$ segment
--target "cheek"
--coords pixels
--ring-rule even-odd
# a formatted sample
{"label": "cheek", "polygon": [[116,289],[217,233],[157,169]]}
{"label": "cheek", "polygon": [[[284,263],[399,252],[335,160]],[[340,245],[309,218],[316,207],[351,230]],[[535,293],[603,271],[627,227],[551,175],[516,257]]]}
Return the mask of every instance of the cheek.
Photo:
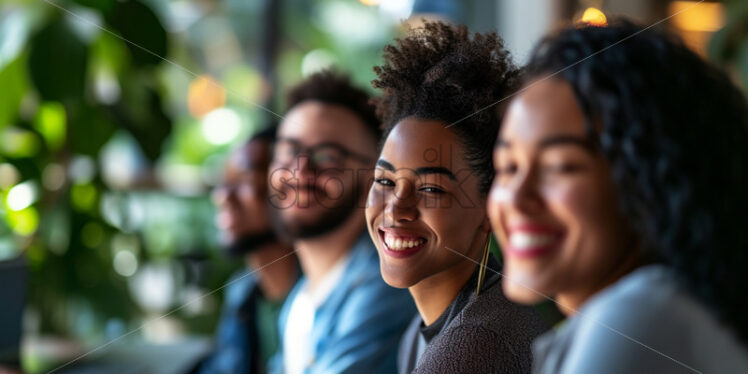
{"label": "cheek", "polygon": [[461,207],[454,200],[449,208],[420,208],[420,219],[436,233],[441,243],[454,249],[464,252],[469,249],[474,237],[477,226],[479,228],[485,214],[484,209],[486,202],[481,200],[472,203],[478,205],[474,207]]}
{"label": "cheek", "polygon": [[247,186],[242,186],[237,190],[237,195],[242,204],[250,206],[255,204],[257,197],[253,189]]}
{"label": "cheek", "polygon": [[548,207],[568,230],[568,244],[575,248],[575,251],[565,253],[569,256],[576,258],[575,262],[579,262],[576,266],[586,267],[590,265],[590,261],[595,262],[597,257],[602,253],[598,248],[610,248],[612,243],[610,241],[611,229],[616,230],[611,223],[611,212],[614,210],[609,197],[606,193],[606,188],[600,184],[587,181],[570,181],[570,183],[564,183],[544,192]]}
{"label": "cheek", "polygon": [[560,210],[566,211],[576,217],[583,217],[587,215],[589,210],[590,192],[594,192],[583,183],[571,181],[572,182],[557,183],[543,189],[543,195],[549,203]]}
{"label": "cheek", "polygon": [[268,184],[266,192],[267,196],[266,198],[268,203],[275,209],[284,210],[290,207],[296,203],[296,195],[292,190],[298,185],[297,180],[293,179],[293,174],[288,168],[274,168],[269,174],[267,181]]}
{"label": "cheek", "polygon": [[279,191],[290,186],[295,186],[297,181],[293,180],[294,176],[290,169],[280,167],[282,168],[276,168],[271,170],[267,179],[268,187],[269,191]]}
{"label": "cheek", "polygon": [[598,196],[600,192],[592,185],[588,183],[577,181],[570,181],[563,183],[558,183],[543,189],[542,195],[551,210],[556,212],[557,215],[563,217],[567,220],[576,221],[581,223],[588,222],[595,219],[599,215],[597,211],[606,209],[600,205]]}
{"label": "cheek", "polygon": [[384,198],[383,193],[376,188],[373,184],[368,193],[365,212],[367,220],[370,224],[378,217],[381,216],[384,209]]}
{"label": "cheek", "polygon": [[317,178],[317,185],[321,187],[325,191],[325,195],[330,198],[334,200],[339,199],[345,194],[347,189],[351,188],[350,184],[345,182],[345,175],[334,175],[336,176],[329,175],[325,175]]}
{"label": "cheek", "polygon": [[[508,190],[494,183],[488,195],[486,204],[488,217],[489,217],[494,232],[498,232],[500,225],[501,213],[504,206],[509,200],[510,198]],[[501,234],[499,238],[501,240]]]}

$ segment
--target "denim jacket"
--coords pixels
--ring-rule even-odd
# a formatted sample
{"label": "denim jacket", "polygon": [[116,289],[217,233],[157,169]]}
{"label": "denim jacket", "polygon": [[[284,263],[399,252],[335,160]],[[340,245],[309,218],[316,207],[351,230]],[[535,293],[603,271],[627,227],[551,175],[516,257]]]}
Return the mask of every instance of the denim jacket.
{"label": "denim jacket", "polygon": [[[407,290],[392,288],[383,281],[380,272],[378,255],[368,234],[364,232],[353,246],[349,259],[340,282],[315,312],[312,336],[315,357],[313,363],[304,371],[309,374],[326,373],[396,373],[396,358],[399,339],[416,312],[415,306],[411,297]],[[296,296],[308,280],[303,276],[291,292],[286,300],[279,317],[280,347],[282,347],[285,328],[291,306]],[[283,373],[283,353],[279,352],[272,360],[271,372]]]}
{"label": "denim jacket", "polygon": [[257,338],[255,329],[254,308],[255,301],[258,295],[257,278],[245,270],[233,276],[226,289],[225,299],[220,321],[217,328],[215,348],[211,355],[205,358],[201,364],[199,374],[256,373],[261,373],[263,365],[258,358]]}

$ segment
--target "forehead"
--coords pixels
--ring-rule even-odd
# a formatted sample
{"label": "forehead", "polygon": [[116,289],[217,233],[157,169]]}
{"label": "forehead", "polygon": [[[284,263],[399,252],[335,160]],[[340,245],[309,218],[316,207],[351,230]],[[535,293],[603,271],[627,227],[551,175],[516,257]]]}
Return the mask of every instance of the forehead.
{"label": "forehead", "polygon": [[547,136],[560,134],[585,136],[585,118],[575,98],[571,85],[560,79],[547,79],[530,83],[525,90],[514,99],[510,105],[500,132],[500,139],[505,141],[510,140],[514,142],[536,142]]}
{"label": "forehead", "polygon": [[223,173],[222,180],[226,183],[240,183],[249,185],[255,188],[259,188],[266,183],[267,173],[267,169],[254,168],[248,169],[239,167],[235,164],[227,163]]}
{"label": "forehead", "polygon": [[426,166],[440,166],[450,168],[455,174],[459,170],[467,168],[467,164],[464,159],[463,147],[458,140],[456,134],[446,127],[446,124],[440,121],[419,119],[414,117],[407,117],[396,124],[385,140],[380,157],[392,164],[397,168],[414,168]]}
{"label": "forehead", "polygon": [[232,152],[229,156],[225,165],[225,175],[232,176],[238,174],[266,173],[269,163],[269,142],[262,140],[256,140],[248,143]]}
{"label": "forehead", "polygon": [[230,156],[227,164],[239,169],[266,169],[269,162],[269,150],[270,144],[268,141],[256,139],[249,142],[233,151]]}
{"label": "forehead", "polygon": [[356,149],[358,147],[374,147],[375,140],[362,120],[352,111],[343,107],[314,101],[307,101],[294,106],[286,115],[278,128],[278,138],[290,138],[298,140],[307,145],[313,145],[322,142],[332,142],[340,144],[348,148]]}

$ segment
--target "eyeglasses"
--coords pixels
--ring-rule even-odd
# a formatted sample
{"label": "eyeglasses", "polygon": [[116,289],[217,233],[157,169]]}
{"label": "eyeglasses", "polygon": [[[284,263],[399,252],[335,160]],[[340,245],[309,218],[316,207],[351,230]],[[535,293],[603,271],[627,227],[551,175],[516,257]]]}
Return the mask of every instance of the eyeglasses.
{"label": "eyeglasses", "polygon": [[331,142],[323,142],[311,147],[303,146],[299,141],[291,139],[279,139],[274,146],[273,158],[273,162],[279,165],[289,166],[296,158],[303,154],[309,156],[310,167],[319,170],[342,167],[345,160],[350,158],[365,163],[370,163],[374,161],[363,155],[349,150],[339,144]]}

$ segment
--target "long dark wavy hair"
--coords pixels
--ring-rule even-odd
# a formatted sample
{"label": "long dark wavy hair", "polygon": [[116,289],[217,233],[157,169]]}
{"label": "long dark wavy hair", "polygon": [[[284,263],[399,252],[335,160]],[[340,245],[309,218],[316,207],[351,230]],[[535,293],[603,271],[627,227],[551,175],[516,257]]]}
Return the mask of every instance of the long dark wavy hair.
{"label": "long dark wavy hair", "polygon": [[622,209],[637,235],[645,255],[672,266],[681,280],[695,296],[712,309],[721,321],[732,327],[743,342],[748,342],[748,188],[748,105],[744,96],[724,72],[705,61],[686,47],[680,39],[662,30],[646,30],[628,21],[616,20],[607,27],[586,26],[567,29],[542,41],[535,50],[526,70],[526,81],[542,79],[550,74],[570,84],[586,117],[588,133],[599,145],[602,153],[610,163],[614,179],[620,192]]}

